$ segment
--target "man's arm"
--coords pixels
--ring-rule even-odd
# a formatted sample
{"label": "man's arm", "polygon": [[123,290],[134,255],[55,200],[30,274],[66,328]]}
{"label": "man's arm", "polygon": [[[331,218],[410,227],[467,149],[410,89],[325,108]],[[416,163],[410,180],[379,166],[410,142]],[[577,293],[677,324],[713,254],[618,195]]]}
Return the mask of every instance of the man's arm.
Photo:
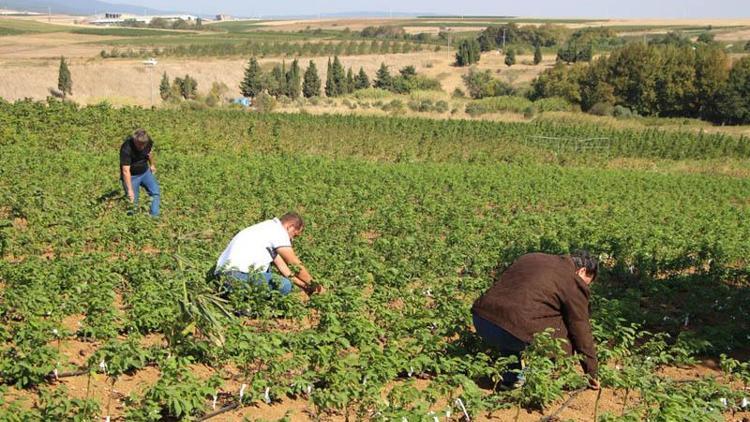
{"label": "man's arm", "polygon": [[[283,247],[277,249],[277,255],[274,261],[274,263],[281,273],[284,276],[288,278],[297,286],[309,293],[310,285],[312,281],[312,277],[296,255],[292,247]],[[299,269],[298,274],[292,274],[292,270],[288,266],[293,265]]]}
{"label": "man's arm", "polygon": [[135,198],[131,178],[130,165],[122,165],[121,168],[122,176],[124,183],[126,187],[127,195],[130,201],[133,202]]}
{"label": "man's arm", "polygon": [[151,172],[155,174],[156,173],[156,169],[155,156],[153,151],[154,150],[150,151],[147,157],[147,158]]}
{"label": "man's arm", "polygon": [[562,315],[568,331],[572,347],[575,352],[583,355],[582,367],[585,373],[590,376],[593,381],[597,379],[598,365],[591,326],[589,318],[588,303],[588,299],[584,293],[576,287],[574,287],[564,302],[562,308]]}

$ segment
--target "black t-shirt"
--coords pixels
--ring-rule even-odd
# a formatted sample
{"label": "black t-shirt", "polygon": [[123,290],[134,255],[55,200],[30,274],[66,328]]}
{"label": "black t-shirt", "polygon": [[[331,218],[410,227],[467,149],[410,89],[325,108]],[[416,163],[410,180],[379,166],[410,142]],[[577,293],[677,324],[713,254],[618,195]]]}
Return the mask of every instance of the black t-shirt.
{"label": "black t-shirt", "polygon": [[145,173],[148,169],[148,156],[150,153],[153,146],[153,142],[150,138],[143,150],[138,150],[135,145],[132,137],[128,137],[122,145],[120,151],[120,166],[129,165],[131,174],[132,175],[139,175]]}

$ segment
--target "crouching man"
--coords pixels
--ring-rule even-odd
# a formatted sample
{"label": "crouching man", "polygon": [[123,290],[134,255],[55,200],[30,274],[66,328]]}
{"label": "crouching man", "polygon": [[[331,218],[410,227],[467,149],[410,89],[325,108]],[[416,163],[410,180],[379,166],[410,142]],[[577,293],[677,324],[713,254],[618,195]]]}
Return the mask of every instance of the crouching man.
{"label": "crouching man", "polygon": [[505,271],[497,282],[474,303],[472,308],[473,320],[477,332],[484,341],[498,350],[504,356],[516,355],[519,360],[516,370],[503,375],[503,387],[517,387],[523,384],[523,377],[517,375],[520,368],[520,354],[532,341],[534,334],[553,328],[555,337],[566,339],[568,353],[582,354],[582,368],[589,378],[589,388],[598,389],[597,372],[598,364],[589,316],[590,284],[596,279],[599,262],[585,251],[568,256],[561,256],[538,253],[532,253],[521,256]]}
{"label": "crouching man", "polygon": [[[223,274],[244,282],[253,282],[260,285],[265,284],[285,295],[289,294],[295,284],[309,295],[322,292],[322,286],[314,284],[311,276],[296,255],[292,245],[292,239],[301,234],[304,228],[304,222],[298,214],[291,212],[280,217],[264,221],[251,226],[244,229],[234,236],[217,261],[216,266],[216,274]],[[272,278],[270,270],[271,262],[275,265],[282,276],[278,282]],[[294,273],[290,266],[297,268],[298,272]]]}

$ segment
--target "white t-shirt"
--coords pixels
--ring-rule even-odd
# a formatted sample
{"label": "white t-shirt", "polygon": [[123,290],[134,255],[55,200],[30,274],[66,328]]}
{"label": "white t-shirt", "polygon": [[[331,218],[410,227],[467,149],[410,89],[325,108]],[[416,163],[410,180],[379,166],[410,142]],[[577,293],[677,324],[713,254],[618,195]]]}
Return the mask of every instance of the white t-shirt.
{"label": "white t-shirt", "polygon": [[277,254],[276,249],[283,247],[291,247],[291,242],[288,233],[278,218],[264,221],[244,229],[234,236],[217,261],[216,268],[217,272],[233,270],[249,273],[255,270],[263,272],[267,272],[271,263]]}

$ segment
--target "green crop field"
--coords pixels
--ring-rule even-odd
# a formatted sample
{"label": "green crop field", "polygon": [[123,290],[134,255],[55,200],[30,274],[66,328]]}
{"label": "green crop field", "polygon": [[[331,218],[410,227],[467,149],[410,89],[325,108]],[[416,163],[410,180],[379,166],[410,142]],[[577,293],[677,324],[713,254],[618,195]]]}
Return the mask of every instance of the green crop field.
{"label": "green crop field", "polygon": [[[512,392],[493,389],[507,363],[481,344],[471,327],[470,304],[512,260],[529,251],[564,253],[586,247],[602,259],[603,270],[593,289],[593,324],[601,367],[602,397],[579,419],[716,421],[746,415],[750,366],[740,358],[749,345],[750,181],[743,177],[692,173],[691,166],[710,160],[746,166],[750,156],[749,139],[718,135],[612,129],[592,124],[444,121],[375,117],[262,114],[236,110],[113,109],[105,105],[80,108],[65,103],[0,102],[0,410],[0,420],[90,420],[110,416],[136,420],[201,420],[227,410],[231,421],[295,401],[307,410],[289,409],[292,420],[455,420],[512,419],[529,409],[535,418],[552,414],[586,382],[574,363],[549,336],[539,336],[525,355],[529,369],[525,386]],[[294,241],[297,254],[328,291],[307,300],[301,292],[289,296],[236,285],[224,302],[213,295],[224,283],[209,276],[218,255],[237,230],[292,209],[300,212],[308,224],[304,235]],[[153,221],[143,212],[128,216],[118,180],[118,148],[124,136],[141,125],[155,138],[163,216]],[[689,368],[707,356],[718,361],[722,369],[681,379],[668,375],[667,368]],[[656,170],[627,169],[627,159],[651,162]]]}
{"label": "green crop field", "polygon": [[69,32],[73,28],[65,26],[50,24],[30,20],[13,18],[4,18],[0,17],[0,36],[7,35],[19,35],[33,33]]}
{"label": "green crop field", "polygon": [[86,35],[112,36],[133,37],[155,37],[171,35],[180,35],[193,34],[196,32],[190,31],[176,31],[152,29],[140,28],[131,28],[123,27],[121,28],[77,28],[72,30],[71,33]]}

